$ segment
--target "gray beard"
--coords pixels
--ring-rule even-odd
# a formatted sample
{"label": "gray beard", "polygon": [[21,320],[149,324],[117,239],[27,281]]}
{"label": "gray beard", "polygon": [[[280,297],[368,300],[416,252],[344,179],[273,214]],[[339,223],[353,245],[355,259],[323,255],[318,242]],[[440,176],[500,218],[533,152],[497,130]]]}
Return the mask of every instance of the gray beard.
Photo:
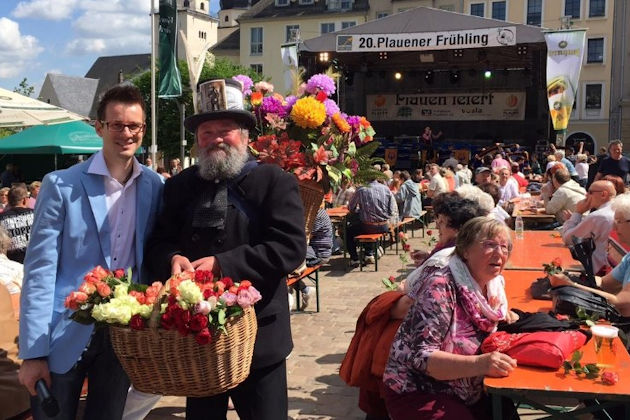
{"label": "gray beard", "polygon": [[238,175],[247,161],[248,157],[246,146],[242,151],[236,148],[224,144],[216,149],[225,151],[225,158],[223,153],[217,151],[207,154],[205,150],[200,150],[199,159],[199,173],[200,177],[206,180],[223,180],[230,179]]}

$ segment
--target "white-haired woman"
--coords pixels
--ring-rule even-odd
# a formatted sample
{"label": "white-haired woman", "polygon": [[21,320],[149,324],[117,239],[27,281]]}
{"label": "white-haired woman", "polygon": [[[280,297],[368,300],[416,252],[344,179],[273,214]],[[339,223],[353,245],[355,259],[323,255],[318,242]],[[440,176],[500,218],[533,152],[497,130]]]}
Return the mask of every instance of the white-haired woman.
{"label": "white-haired woman", "polygon": [[470,420],[490,417],[488,398],[483,395],[483,376],[507,377],[516,365],[516,360],[499,352],[480,354],[482,340],[496,329],[498,322],[507,318],[508,306],[501,274],[510,254],[512,246],[510,230],[502,223],[487,217],[477,217],[467,222],[459,231],[454,252],[435,259],[432,264],[425,264],[421,280],[416,282],[411,291],[414,301],[412,307],[398,330],[391,347],[389,358],[383,377],[386,404],[391,419],[396,420],[447,418]]}
{"label": "white-haired woman", "polygon": [[[557,274],[550,277],[551,285],[556,286],[569,285],[584,290],[590,291],[603,297],[620,312],[623,317],[630,317],[630,253],[625,255],[620,263],[609,273],[602,277],[596,277],[597,284],[602,290],[592,288],[576,283],[571,280],[564,274]],[[630,193],[626,193],[620,195],[613,199],[612,208],[614,212],[614,222],[613,227],[622,242],[626,244],[630,245]]]}

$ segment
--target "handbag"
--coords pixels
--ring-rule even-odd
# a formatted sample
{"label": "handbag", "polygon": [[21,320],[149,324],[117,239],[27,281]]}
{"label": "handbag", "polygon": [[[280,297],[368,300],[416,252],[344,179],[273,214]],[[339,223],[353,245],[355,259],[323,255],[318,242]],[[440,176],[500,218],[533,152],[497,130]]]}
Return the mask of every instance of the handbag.
{"label": "handbag", "polygon": [[603,297],[588,291],[569,286],[559,286],[551,289],[554,312],[571,316],[576,317],[578,308],[582,308],[591,317],[596,313],[607,320],[612,322],[616,322],[620,320],[621,316],[617,309],[613,306]]}
{"label": "handbag", "polygon": [[491,334],[482,342],[481,351],[487,353],[498,351],[516,359],[519,365],[554,368],[558,369],[564,361],[570,358],[572,353],[582,347],[590,338],[585,330],[567,330],[565,331],[540,331],[528,333],[508,333],[501,330]]}

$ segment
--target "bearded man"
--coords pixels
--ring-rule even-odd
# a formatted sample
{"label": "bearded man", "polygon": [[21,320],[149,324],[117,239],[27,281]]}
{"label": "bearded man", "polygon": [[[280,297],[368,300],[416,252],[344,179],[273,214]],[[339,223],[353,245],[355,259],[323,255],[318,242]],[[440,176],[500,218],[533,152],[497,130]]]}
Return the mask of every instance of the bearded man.
{"label": "bearded man", "polygon": [[[276,165],[258,164],[248,152],[249,130],[255,127],[255,117],[243,110],[242,93],[237,82],[227,79],[201,83],[202,113],[186,118],[185,127],[196,134],[199,163],[165,182],[164,206],[146,250],[153,273],[162,278],[187,270],[210,270],[217,276],[229,276],[235,281],[248,280],[262,293],[262,300],[255,305],[258,329],[250,375],[243,383],[225,393],[211,397],[187,399],[186,417],[192,419],[225,419],[230,396],[241,420],[273,420],[287,418],[288,404],[285,360],[293,346],[290,332],[286,276],[303,262],[306,252],[303,209],[295,177],[284,172]],[[225,104],[225,108],[215,111],[216,103]],[[213,100],[212,95],[225,95]]]}

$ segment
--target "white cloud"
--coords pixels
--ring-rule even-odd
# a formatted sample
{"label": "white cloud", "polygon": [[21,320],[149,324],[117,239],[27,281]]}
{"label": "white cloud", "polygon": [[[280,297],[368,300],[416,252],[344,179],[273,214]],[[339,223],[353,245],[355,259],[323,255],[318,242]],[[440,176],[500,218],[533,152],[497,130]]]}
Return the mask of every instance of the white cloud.
{"label": "white cloud", "polygon": [[[132,0],[124,3],[116,2],[111,6],[116,6],[117,11],[105,11],[85,12],[74,21],[73,25],[78,37],[66,44],[66,52],[73,55],[93,54],[108,55],[117,55],[135,53],[150,52],[150,18],[147,7],[146,13],[140,12],[135,8],[131,11],[127,11],[137,0]],[[91,6],[83,3],[82,7]]]}
{"label": "white cloud", "polygon": [[17,76],[25,71],[27,65],[32,64],[43,49],[39,44],[38,38],[28,35],[21,35],[18,23],[2,16],[0,19],[0,78],[8,78]]}
{"label": "white cloud", "polygon": [[13,16],[19,18],[33,18],[49,20],[62,20],[70,17],[76,5],[77,0],[31,0],[29,1],[20,1],[12,13]]}

